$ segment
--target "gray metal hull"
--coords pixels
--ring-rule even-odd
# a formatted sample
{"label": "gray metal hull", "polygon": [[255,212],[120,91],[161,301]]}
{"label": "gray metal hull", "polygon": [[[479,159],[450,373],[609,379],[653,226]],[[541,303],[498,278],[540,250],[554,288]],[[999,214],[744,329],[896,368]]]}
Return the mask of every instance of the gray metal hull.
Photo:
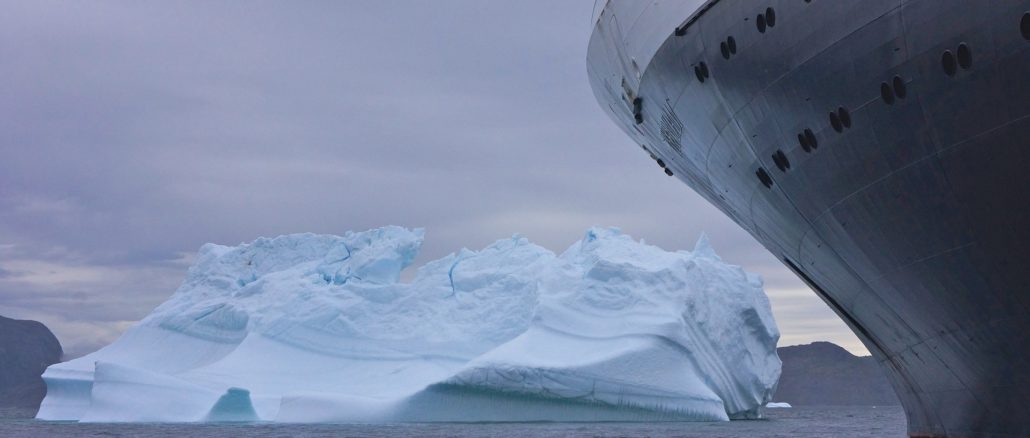
{"label": "gray metal hull", "polygon": [[675,26],[660,22],[668,36],[648,59],[627,59],[617,30],[602,13],[590,43],[588,61],[594,93],[613,120],[678,178],[688,184],[743,227],[801,277],[852,328],[886,370],[907,414],[911,436],[1030,436],[1030,164],[1030,43],[1027,0],[711,0],[692,15],[675,17]]}

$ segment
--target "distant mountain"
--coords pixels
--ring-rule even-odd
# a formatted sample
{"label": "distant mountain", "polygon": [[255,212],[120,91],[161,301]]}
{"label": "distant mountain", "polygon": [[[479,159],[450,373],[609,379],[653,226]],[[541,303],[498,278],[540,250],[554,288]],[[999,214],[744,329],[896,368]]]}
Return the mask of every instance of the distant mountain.
{"label": "distant mountain", "polygon": [[772,399],[777,402],[787,402],[794,405],[898,405],[899,403],[887,379],[874,358],[870,356],[856,356],[841,347],[829,342],[817,342],[810,344],[777,348],[777,352],[783,363],[782,372],[777,391]]}
{"label": "distant mountain", "polygon": [[34,411],[38,408],[46,393],[46,386],[40,376],[49,365],[59,362],[63,351],[59,341],[44,324],[34,321],[12,319],[0,316],[0,408],[23,408]]}

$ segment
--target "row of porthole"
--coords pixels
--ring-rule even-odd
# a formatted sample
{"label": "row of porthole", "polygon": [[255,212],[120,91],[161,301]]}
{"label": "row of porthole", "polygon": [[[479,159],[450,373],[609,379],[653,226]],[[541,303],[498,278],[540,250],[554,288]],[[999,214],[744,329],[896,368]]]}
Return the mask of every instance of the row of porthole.
{"label": "row of porthole", "polygon": [[708,67],[706,63],[702,61],[697,65],[694,68],[695,75],[699,82],[703,83],[706,79],[710,77],[710,73]]}
{"label": "row of porthole", "polygon": [[773,182],[771,178],[764,168],[760,167],[756,170],[756,175],[762,184],[768,188],[772,188]]}
{"label": "row of porthole", "polygon": [[[954,56],[950,50],[946,50],[942,56],[942,67],[947,75],[953,76],[957,73],[957,68],[968,69],[972,66],[972,51],[966,43],[960,43]],[[895,76],[890,85],[886,82],[881,83],[881,97],[886,104],[893,104],[896,98],[904,100],[908,94],[904,80],[899,76]],[[839,107],[836,112],[831,112],[829,116],[831,125],[835,131],[841,132],[851,126],[850,116],[845,108]],[[813,133],[807,128],[804,133],[798,135],[799,142],[806,153],[818,146]],[[1020,25],[1022,35],[1025,39],[1030,40],[1030,11],[1023,15]],[[772,10],[768,8],[766,15]]]}
{"label": "row of porthole", "polygon": [[[954,55],[947,49],[942,56],[942,67],[948,76],[954,76],[957,72],[957,67],[968,70],[972,65],[972,50],[964,43],[960,43]],[[894,98],[905,99],[908,94],[904,80],[899,76],[895,76],[889,85],[886,81],[881,84],[881,96],[885,103],[893,104]],[[849,112],[844,107],[839,107],[836,111],[830,112],[829,116],[831,127],[838,133],[851,127],[851,120]],[[806,128],[802,133],[798,134],[799,143],[805,152],[810,152],[819,146],[812,130]],[[771,7],[766,10],[765,14],[759,14],[756,22],[759,32],[764,33],[768,27],[775,27],[775,12]],[[735,39],[731,36],[720,45],[722,55],[725,59],[729,59],[731,55],[736,53]],[[790,164],[782,150],[777,150],[772,157],[775,164],[783,172],[790,168]],[[1021,33],[1024,39],[1030,40],[1030,12],[1025,12],[1020,22]],[[764,168],[760,167],[756,174],[765,187],[772,187],[772,180]],[[701,83],[709,76],[706,65],[702,62],[699,66],[695,67],[695,74]],[[806,4],[812,0],[805,0]]]}
{"label": "row of porthole", "polygon": [[905,82],[900,76],[894,76],[894,77],[889,85],[886,81],[881,83],[881,97],[885,103],[889,105],[893,104],[896,96],[899,99],[906,99],[907,93]]}
{"label": "row of porthole", "polygon": [[764,13],[757,14],[756,23],[757,28],[760,33],[766,33],[767,28],[771,28],[775,26],[776,22],[776,17],[774,8],[768,7]]}
{"label": "row of porthole", "polygon": [[[770,27],[774,27],[776,23],[776,19],[775,10],[769,6],[764,13],[758,15],[756,21],[759,31],[763,33]],[[721,42],[720,49],[722,56],[726,59],[728,59],[737,52],[736,42],[734,36],[729,36],[725,41]],[[710,77],[710,72],[706,63],[702,61],[694,67],[695,75],[699,82],[703,83],[706,79]],[[779,168],[784,171],[790,167],[789,162],[783,152],[779,150],[773,157]],[[639,97],[634,100],[634,117],[637,124],[642,123],[642,118],[640,105],[641,99]],[[664,164],[660,159],[656,159],[667,175],[671,176],[674,174]],[[677,28],[673,35],[680,36],[685,35],[685,29]],[[812,143],[815,144],[814,137],[808,129],[805,130],[812,138]],[[766,179],[768,179],[767,187],[773,183],[766,173]],[[810,151],[807,147],[805,151]]]}
{"label": "row of porthole", "polygon": [[[941,62],[943,69],[948,76],[954,76],[959,68],[968,69],[972,67],[972,51],[966,43],[960,43],[954,55],[949,49],[943,53]],[[889,84],[885,82],[881,83],[881,96],[885,103],[893,105],[895,98],[906,99],[907,91],[904,79],[896,75]],[[851,116],[845,108],[839,107],[836,111],[829,114],[830,124],[836,132],[840,132],[851,127]],[[810,129],[805,129],[803,133],[798,134],[799,143],[805,152],[810,152],[817,147],[817,140]],[[764,34],[767,26],[772,27],[775,21],[773,8],[768,8],[765,15],[759,13],[758,30]],[[784,172],[791,167],[785,155],[780,149],[772,157],[775,165]],[[1021,33],[1025,40],[1030,40],[1030,12],[1025,12],[1021,19],[1020,24]],[[760,167],[756,174],[765,187],[772,187],[772,181],[765,169]],[[768,18],[771,11],[773,18],[771,24]]]}
{"label": "row of porthole", "polygon": [[[669,169],[667,167],[663,160],[657,157],[652,153],[649,152],[650,157],[663,169],[664,169],[664,173],[668,175],[669,176],[673,176],[673,172]],[[641,147],[646,151],[647,149],[642,145]]]}
{"label": "row of porthole", "polygon": [[[881,90],[881,95],[887,103],[893,103],[893,97],[904,98],[907,94],[905,87],[904,80],[899,76],[895,76],[892,81],[893,85],[893,89],[886,82],[882,83]],[[852,120],[847,109],[843,107],[839,107],[834,111],[829,112],[830,125],[835,131],[839,133],[846,129],[850,129],[852,125]],[[806,153],[810,153],[814,150],[818,148],[818,142],[813,131],[807,128],[797,135],[799,144]],[[790,163],[785,154],[782,150],[777,149],[772,158],[775,165],[783,172],[790,168]],[[772,184],[766,184],[767,188]]]}
{"label": "row of porthole", "polygon": [[[809,153],[818,148],[818,141],[813,131],[806,127],[802,132],[797,135],[798,141],[804,152]],[[838,125],[843,129],[845,121],[847,128],[851,126],[850,114],[841,106],[836,112],[831,112],[831,124],[836,129]],[[780,171],[785,173],[791,166],[790,162],[785,153],[778,148],[772,156],[773,162]],[[769,189],[772,185],[771,176],[760,166],[756,174],[761,182]]]}
{"label": "row of porthole", "polygon": [[[818,148],[818,142],[812,130],[807,128],[798,134],[798,141],[804,151],[808,153]],[[774,163],[781,172],[785,172],[791,167],[790,162],[783,150],[777,149],[775,153],[771,156]],[[767,187],[771,185],[770,183]]]}
{"label": "row of porthole", "polygon": [[960,67],[963,69],[969,69],[972,64],[972,50],[964,43],[960,43],[954,55],[950,50],[945,50],[942,55],[941,62],[944,72],[949,76],[953,76],[957,73],[957,68]]}
{"label": "row of porthole", "polygon": [[[778,149],[772,156],[774,163],[781,172],[786,172],[786,170],[790,168],[790,163],[783,151]],[[773,184],[773,180],[764,167],[760,166],[756,171],[756,175],[761,183],[767,188],[771,188]]]}
{"label": "row of porthole", "polygon": [[724,59],[728,59],[737,52],[737,47],[734,36],[729,36],[725,41],[721,42],[720,47],[720,51]]}
{"label": "row of porthole", "polygon": [[798,134],[798,140],[800,145],[805,152],[808,153],[818,148],[818,142],[812,130],[807,128],[802,132]]}
{"label": "row of porthole", "polygon": [[832,128],[838,133],[843,132],[844,129],[849,129],[852,125],[850,114],[844,107],[838,107],[837,111],[831,111],[829,114],[830,123]]}
{"label": "row of porthole", "polygon": [[[769,6],[764,13],[757,14],[756,21],[757,30],[761,33],[765,33],[768,28],[776,27],[776,19],[775,10]],[[810,152],[817,147],[817,141],[812,131],[806,128],[803,132],[798,134],[798,138],[802,147],[805,152]],[[774,163],[781,172],[786,172],[791,166],[786,154],[778,148],[775,153],[771,156]],[[771,188],[773,181],[764,168],[760,167],[755,173],[761,183],[768,188]],[[809,3],[812,0],[804,0]]]}
{"label": "row of porthole", "polygon": [[[756,21],[757,30],[761,33],[765,33],[767,29],[775,26],[776,22],[775,10],[769,6],[763,14],[758,14]],[[804,152],[809,153],[818,148],[818,141],[811,129],[805,128],[797,137],[800,145]],[[840,133],[845,126],[849,128],[851,124],[850,114],[841,106],[837,111],[830,114],[831,125]],[[790,162],[785,153],[778,148],[772,156],[773,162],[781,172],[785,172],[791,167]],[[763,167],[759,167],[755,175],[765,187],[771,188],[773,184],[772,178]],[[730,59],[724,52],[724,58]],[[807,4],[812,0],[805,0]]]}
{"label": "row of porthole", "polygon": [[[972,51],[966,43],[960,43],[954,54],[949,50],[945,50],[942,56],[941,62],[944,72],[949,76],[955,76],[959,67],[967,71],[972,65]],[[905,99],[907,95],[905,80],[899,76],[895,76],[889,85],[886,81],[881,83],[881,98],[889,105],[894,103],[895,99]],[[851,127],[851,116],[845,108],[839,107],[836,111],[830,112],[829,116],[831,125],[836,132],[840,132]],[[810,129],[806,129],[798,135],[799,144],[805,152],[810,152],[818,147],[814,134]],[[767,8],[765,15],[759,13],[757,25],[759,32],[765,33],[766,27],[775,26],[775,14],[772,8]],[[772,157],[775,165],[783,172],[790,168],[790,164],[782,150],[778,149]],[[1030,12],[1024,12],[1020,22],[1020,31],[1025,40],[1030,40]],[[761,182],[769,189],[772,185],[772,180],[764,168],[760,167],[756,173]],[[724,57],[728,59],[728,55],[724,53]]]}

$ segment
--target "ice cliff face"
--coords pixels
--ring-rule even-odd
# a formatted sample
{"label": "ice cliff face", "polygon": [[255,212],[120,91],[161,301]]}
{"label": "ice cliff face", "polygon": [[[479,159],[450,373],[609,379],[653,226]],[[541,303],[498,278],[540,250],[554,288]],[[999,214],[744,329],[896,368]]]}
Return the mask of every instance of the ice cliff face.
{"label": "ice cliff face", "polygon": [[82,358],[50,367],[44,375],[49,391],[38,416],[42,419],[97,421],[314,421],[710,420],[751,417],[770,399],[781,369],[775,350],[778,333],[759,279],[719,260],[703,237],[693,252],[669,252],[639,243],[613,229],[595,228],[559,257],[519,236],[497,242],[480,251],[464,250],[422,266],[410,283],[397,282],[401,271],[412,262],[422,242],[423,231],[386,227],[340,236],[301,234],[261,240],[235,247],[205,244],[178,292],[110,346]]}
{"label": "ice cliff face", "polygon": [[591,229],[584,240],[575,244],[557,259],[541,277],[541,294],[536,316],[525,333],[478,358],[444,383],[536,397],[574,399],[590,403],[648,409],[658,406],[663,413],[712,420],[755,416],[778,378],[780,362],[771,349],[779,338],[759,279],[720,261],[703,236],[694,251],[673,253],[638,243],[612,229]]}

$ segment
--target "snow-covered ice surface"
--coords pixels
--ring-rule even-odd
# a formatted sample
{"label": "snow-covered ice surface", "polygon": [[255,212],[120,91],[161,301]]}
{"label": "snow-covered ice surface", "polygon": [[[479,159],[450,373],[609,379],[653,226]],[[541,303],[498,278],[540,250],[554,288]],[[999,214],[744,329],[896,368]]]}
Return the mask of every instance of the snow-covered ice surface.
{"label": "snow-covered ice surface", "polygon": [[723,420],[755,417],[772,396],[781,368],[775,350],[778,334],[760,279],[720,260],[703,236],[693,251],[668,252],[633,240],[615,229],[594,228],[559,257],[517,235],[476,251],[463,250],[420,267],[411,283],[398,282],[402,270],[412,262],[423,240],[423,230],[386,227],[342,236],[300,234],[261,239],[235,247],[205,244],[177,292],[110,346],[78,359],[52,366],[43,374],[49,389],[37,418],[94,422],[187,422],[268,421],[290,422]]}
{"label": "snow-covered ice surface", "polygon": [[766,408],[792,408],[792,407],[789,403],[785,402],[771,402],[766,404]]}

